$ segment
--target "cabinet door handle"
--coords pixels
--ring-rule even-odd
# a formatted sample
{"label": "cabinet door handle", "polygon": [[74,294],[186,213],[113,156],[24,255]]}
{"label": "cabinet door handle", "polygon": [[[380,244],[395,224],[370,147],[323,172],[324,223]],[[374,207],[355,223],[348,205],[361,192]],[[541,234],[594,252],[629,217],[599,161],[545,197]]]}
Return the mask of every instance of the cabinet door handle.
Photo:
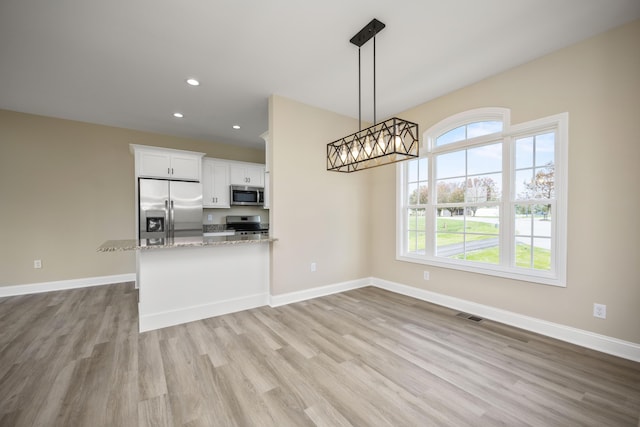
{"label": "cabinet door handle", "polygon": [[171,169],[171,173],[173,176],[174,172],[174,170],[172,167]]}
{"label": "cabinet door handle", "polygon": [[170,175],[171,174],[170,169],[171,168],[167,168],[167,174]]}

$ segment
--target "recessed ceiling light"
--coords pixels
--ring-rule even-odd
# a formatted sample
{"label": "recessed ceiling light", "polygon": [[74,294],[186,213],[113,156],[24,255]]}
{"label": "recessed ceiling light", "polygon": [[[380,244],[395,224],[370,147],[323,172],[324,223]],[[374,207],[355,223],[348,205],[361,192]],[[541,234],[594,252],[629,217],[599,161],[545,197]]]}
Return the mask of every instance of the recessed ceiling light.
{"label": "recessed ceiling light", "polygon": [[183,114],[179,112],[175,112],[174,114],[173,112],[173,116],[177,118],[183,118],[184,116]]}
{"label": "recessed ceiling light", "polygon": [[239,125],[233,125],[232,128],[237,130],[241,128]]}
{"label": "recessed ceiling light", "polygon": [[192,86],[199,86],[200,84],[201,83],[197,80],[193,78],[190,78],[186,80],[187,83]]}

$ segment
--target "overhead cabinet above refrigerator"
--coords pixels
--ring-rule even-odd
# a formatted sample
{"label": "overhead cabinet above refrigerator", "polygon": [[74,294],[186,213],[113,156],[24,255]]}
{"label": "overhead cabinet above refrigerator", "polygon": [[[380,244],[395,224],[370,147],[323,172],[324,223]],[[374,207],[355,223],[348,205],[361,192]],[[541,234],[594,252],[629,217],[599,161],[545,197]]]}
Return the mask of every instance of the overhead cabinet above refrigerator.
{"label": "overhead cabinet above refrigerator", "polygon": [[135,155],[136,171],[136,177],[153,178],[158,178],[174,180],[180,180],[201,181],[201,164],[204,153],[192,152],[181,150],[167,149],[131,144],[130,146]]}

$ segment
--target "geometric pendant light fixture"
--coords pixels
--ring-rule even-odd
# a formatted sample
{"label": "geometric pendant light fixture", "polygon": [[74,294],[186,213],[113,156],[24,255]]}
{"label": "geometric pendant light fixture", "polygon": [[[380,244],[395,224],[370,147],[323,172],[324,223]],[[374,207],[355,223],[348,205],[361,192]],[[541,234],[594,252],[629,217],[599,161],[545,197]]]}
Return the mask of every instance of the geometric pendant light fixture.
{"label": "geometric pendant light fixture", "polygon": [[[376,124],[376,60],[375,37],[386,25],[374,18],[370,23],[351,38],[350,42],[358,47],[359,131],[327,144],[327,170],[341,172],[353,172],[418,157],[418,124],[394,117]],[[373,38],[373,126],[362,130],[361,85],[361,70],[360,47]]]}

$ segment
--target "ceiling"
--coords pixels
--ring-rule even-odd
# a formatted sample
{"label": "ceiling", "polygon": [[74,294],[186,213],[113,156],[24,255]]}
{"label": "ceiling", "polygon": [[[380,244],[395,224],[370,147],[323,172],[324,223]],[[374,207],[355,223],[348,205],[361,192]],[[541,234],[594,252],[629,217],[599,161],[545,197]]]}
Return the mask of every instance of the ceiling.
{"label": "ceiling", "polygon": [[[640,0],[365,0],[324,0],[315,2],[296,0],[1,0],[0,5],[0,108],[22,112],[258,148],[263,146],[260,136],[268,127],[268,96],[275,94],[352,117],[358,117],[357,48],[348,40],[374,17],[387,25],[376,38],[377,72],[377,115],[378,121],[489,76],[640,17]],[[362,46],[363,120],[372,121],[372,42]],[[189,77],[200,79],[201,85],[193,88],[184,82]],[[173,112],[183,112],[183,119],[173,118]]]}

